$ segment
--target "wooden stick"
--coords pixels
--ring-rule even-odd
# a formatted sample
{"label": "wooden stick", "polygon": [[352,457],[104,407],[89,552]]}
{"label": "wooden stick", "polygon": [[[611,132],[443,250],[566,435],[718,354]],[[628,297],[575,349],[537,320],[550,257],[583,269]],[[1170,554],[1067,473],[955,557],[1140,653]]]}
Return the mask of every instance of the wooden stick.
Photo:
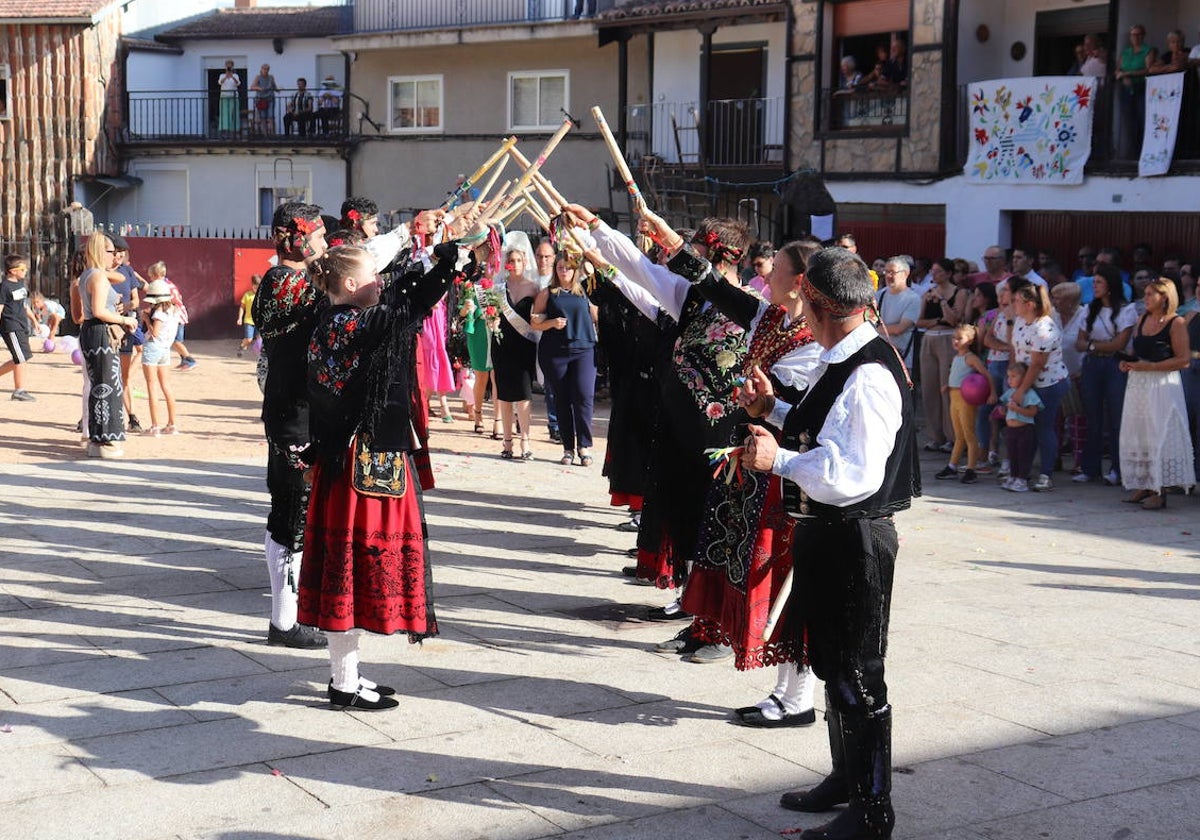
{"label": "wooden stick", "polygon": [[526,190],[525,195],[527,201],[524,210],[548,233],[550,230],[550,219],[545,210],[534,201],[531,196]]}
{"label": "wooden stick", "polygon": [[564,120],[562,125],[549,139],[537,157],[521,176],[512,190],[512,194],[518,194],[523,191],[537,174],[546,161],[573,126],[572,122],[569,118]]}
{"label": "wooden stick", "polygon": [[503,172],[508,162],[507,156],[495,170],[481,191],[479,197],[475,200],[478,202],[483,202],[498,179]]}
{"label": "wooden stick", "polygon": [[[532,182],[547,201],[548,205],[557,212],[561,212],[562,207],[567,203],[564,197],[553,186],[539,171],[535,175]],[[526,168],[530,168],[530,162],[515,146],[510,148],[509,153],[519,166]]]}
{"label": "wooden stick", "polygon": [[646,203],[634,179],[622,152],[599,106],[593,106],[591,111],[620,176],[624,183],[633,201],[635,209],[639,214],[646,208]]}
{"label": "wooden stick", "polygon": [[762,632],[762,638],[765,642],[770,639],[788,601],[793,587],[794,575],[794,569],[790,569],[785,578],[776,599],[771,608],[767,622]]}
{"label": "wooden stick", "polygon": [[475,172],[460,185],[455,190],[442,205],[443,210],[449,209],[465,193],[496,163],[507,154],[507,150],[517,143],[516,136],[511,136],[503,141],[499,149],[484,162]]}
{"label": "wooden stick", "polygon": [[518,199],[505,209],[505,215],[499,221],[506,228],[525,210],[528,204],[527,200],[523,197]]}
{"label": "wooden stick", "polygon": [[503,202],[507,196],[507,192],[513,181],[507,179],[497,195],[486,204],[481,210],[478,221],[486,223],[500,211]]}

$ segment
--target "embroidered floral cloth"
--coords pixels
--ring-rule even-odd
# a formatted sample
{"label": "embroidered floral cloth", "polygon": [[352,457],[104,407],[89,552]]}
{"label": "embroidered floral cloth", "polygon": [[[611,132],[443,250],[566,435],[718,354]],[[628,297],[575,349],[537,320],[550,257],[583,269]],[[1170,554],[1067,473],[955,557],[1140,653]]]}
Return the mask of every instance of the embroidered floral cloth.
{"label": "embroidered floral cloth", "polygon": [[1185,72],[1148,76],[1146,83],[1146,103],[1144,136],[1138,170],[1139,178],[1167,174],[1171,164],[1177,136]]}
{"label": "embroidered floral cloth", "polygon": [[1034,77],[976,82],[968,85],[968,106],[971,112],[968,160],[964,171],[968,182],[979,184],[1076,184],[1082,183],[1084,167],[1090,155],[1096,81],[1094,77]]}

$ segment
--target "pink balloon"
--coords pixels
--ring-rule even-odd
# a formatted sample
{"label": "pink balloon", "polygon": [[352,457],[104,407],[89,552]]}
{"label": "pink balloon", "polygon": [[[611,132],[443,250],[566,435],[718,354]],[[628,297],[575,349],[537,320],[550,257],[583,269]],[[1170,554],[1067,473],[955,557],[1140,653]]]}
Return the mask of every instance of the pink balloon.
{"label": "pink balloon", "polygon": [[71,361],[77,365],[82,366],[84,361],[82,351],[76,348],[71,354]]}
{"label": "pink balloon", "polygon": [[963,398],[970,406],[981,406],[987,403],[990,392],[990,384],[986,376],[977,372],[970,372],[960,386],[960,391]]}
{"label": "pink balloon", "polygon": [[57,346],[55,341],[52,339],[46,339],[43,345],[43,351],[46,353],[51,353],[55,351]]}

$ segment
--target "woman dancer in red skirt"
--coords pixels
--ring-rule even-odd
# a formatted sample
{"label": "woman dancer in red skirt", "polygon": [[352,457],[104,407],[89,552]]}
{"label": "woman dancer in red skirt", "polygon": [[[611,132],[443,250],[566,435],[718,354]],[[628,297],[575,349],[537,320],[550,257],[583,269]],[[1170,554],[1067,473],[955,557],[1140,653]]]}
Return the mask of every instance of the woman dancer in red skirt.
{"label": "woman dancer in red skirt", "polygon": [[413,642],[437,634],[420,485],[412,461],[412,389],[416,387],[413,334],[446,290],[461,260],[457,245],[450,243],[434,248],[435,267],[425,273],[420,263],[382,290],[373,257],[361,246],[336,246],[313,266],[315,283],[327,293],[331,304],[319,317],[308,351],[310,423],[316,456],[305,536],[306,556],[300,577],[299,620],[327,631],[332,674],[327,694],[332,705],[367,710],[395,708],[394,690],[361,677],[358,671],[359,635],[364,631],[383,634],[405,632]]}

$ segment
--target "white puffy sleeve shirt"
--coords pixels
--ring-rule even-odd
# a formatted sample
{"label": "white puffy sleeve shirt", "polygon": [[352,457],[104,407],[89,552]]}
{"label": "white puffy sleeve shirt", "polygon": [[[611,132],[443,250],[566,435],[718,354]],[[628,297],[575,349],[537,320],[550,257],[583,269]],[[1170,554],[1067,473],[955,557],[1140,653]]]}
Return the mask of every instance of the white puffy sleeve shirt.
{"label": "white puffy sleeve shirt", "polygon": [[[779,448],[772,469],[774,473],[797,484],[813,501],[838,507],[847,507],[870,497],[882,486],[887,463],[902,421],[902,396],[892,373],[881,364],[865,364],[852,372],[817,435],[816,445],[802,453]],[[845,360],[879,335],[871,324],[863,323],[832,348],[822,353],[814,384],[828,366]],[[767,421],[780,429],[792,406],[778,399]]]}

